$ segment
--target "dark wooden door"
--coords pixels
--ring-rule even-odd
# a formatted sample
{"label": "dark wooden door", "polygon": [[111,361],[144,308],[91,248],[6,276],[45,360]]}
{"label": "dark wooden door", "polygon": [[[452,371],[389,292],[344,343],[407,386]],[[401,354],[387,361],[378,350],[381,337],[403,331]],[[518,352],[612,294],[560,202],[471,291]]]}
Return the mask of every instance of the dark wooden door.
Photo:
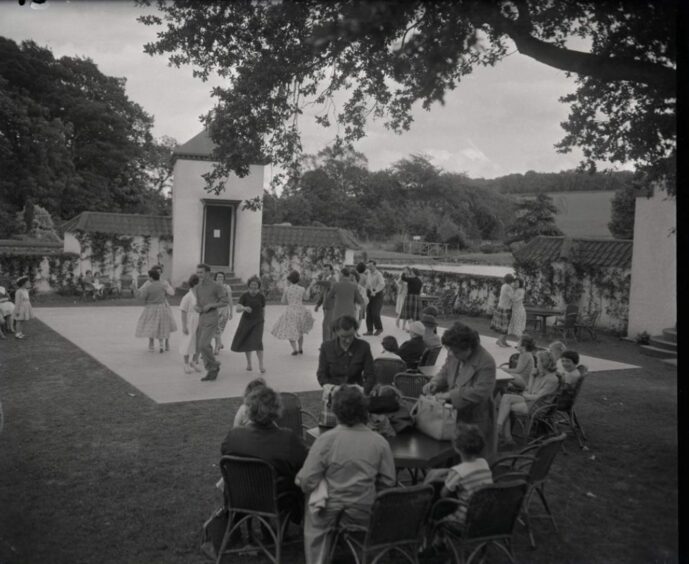
{"label": "dark wooden door", "polygon": [[205,209],[204,257],[203,262],[209,265],[215,266],[230,267],[231,248],[232,238],[232,214],[233,210],[231,206],[219,206],[207,205]]}

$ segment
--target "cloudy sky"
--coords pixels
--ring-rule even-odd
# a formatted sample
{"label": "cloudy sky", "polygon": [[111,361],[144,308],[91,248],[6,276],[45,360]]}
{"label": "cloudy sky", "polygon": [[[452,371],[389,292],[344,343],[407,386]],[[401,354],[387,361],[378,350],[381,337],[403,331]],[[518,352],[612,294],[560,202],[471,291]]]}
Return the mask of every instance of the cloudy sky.
{"label": "cloudy sky", "polygon": [[[446,97],[446,106],[434,105],[429,113],[417,107],[414,112],[415,121],[410,131],[400,136],[387,131],[380,122],[370,123],[368,136],[356,147],[368,157],[371,170],[383,168],[411,154],[425,153],[431,156],[435,164],[448,171],[468,173],[472,177],[492,177],[531,170],[549,172],[574,168],[580,156],[578,152],[565,155],[558,154],[552,146],[564,136],[559,124],[567,118],[568,108],[557,99],[574,89],[574,81],[558,71],[515,53],[493,68],[478,68]],[[73,1],[69,2],[48,1],[40,11],[11,0],[0,1],[0,34],[18,42],[30,39],[50,48],[56,56],[83,56],[91,58],[105,74],[126,78],[128,96],[155,117],[155,136],[169,135],[183,143],[201,129],[199,117],[212,107],[213,101],[209,93],[212,85],[194,78],[190,67],[180,69],[168,67],[166,57],[151,57],[143,53],[143,44],[155,39],[155,30],[135,21],[138,16],[151,10],[134,6],[132,2]],[[333,139],[335,130],[325,130],[305,119],[301,122],[306,151],[315,153]]]}

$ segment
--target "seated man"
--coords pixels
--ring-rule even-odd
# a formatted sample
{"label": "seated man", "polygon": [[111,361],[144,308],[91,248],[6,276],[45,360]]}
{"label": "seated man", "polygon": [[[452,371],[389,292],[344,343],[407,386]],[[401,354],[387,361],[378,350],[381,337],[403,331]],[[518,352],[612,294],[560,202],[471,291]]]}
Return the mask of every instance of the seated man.
{"label": "seated man", "polygon": [[506,446],[514,445],[511,432],[511,424],[510,417],[511,413],[522,415],[527,415],[532,404],[542,397],[557,393],[560,383],[556,371],[556,363],[549,351],[539,351],[536,355],[536,369],[530,377],[525,390],[520,394],[508,393],[503,395],[500,401],[497,420],[497,428],[499,436],[503,438]]}
{"label": "seated man", "polygon": [[561,378],[564,385],[573,387],[581,377],[581,374],[578,368],[580,358],[578,352],[573,350],[566,350],[561,354],[557,373]]}
{"label": "seated man", "polygon": [[321,386],[327,383],[336,385],[347,384],[357,384],[363,386],[367,395],[376,383],[375,370],[370,345],[366,341],[355,336],[359,324],[357,320],[350,316],[343,316],[334,321],[332,328],[336,337],[322,344],[320,351],[317,378]]}
{"label": "seated man", "polygon": [[412,369],[416,369],[423,354],[427,346],[424,341],[425,327],[420,321],[414,321],[409,328],[410,339],[402,343],[398,351],[399,356],[407,363],[408,368]]}

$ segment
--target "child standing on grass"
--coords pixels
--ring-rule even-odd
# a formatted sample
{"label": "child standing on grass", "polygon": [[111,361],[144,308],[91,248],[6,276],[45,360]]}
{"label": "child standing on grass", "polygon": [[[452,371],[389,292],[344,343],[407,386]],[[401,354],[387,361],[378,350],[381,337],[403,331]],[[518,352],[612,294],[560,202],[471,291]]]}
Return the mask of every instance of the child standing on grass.
{"label": "child standing on grass", "polygon": [[[0,326],[4,326],[5,330],[10,333],[14,333],[13,315],[15,310],[15,306],[10,299],[6,287],[0,286]],[[5,337],[0,329],[0,339]]]}
{"label": "child standing on grass", "polygon": [[25,321],[27,321],[34,317],[29,295],[30,283],[29,277],[23,276],[17,282],[18,289],[15,294],[15,309],[14,313],[15,327],[16,331],[15,336],[18,339],[26,338],[22,330]]}

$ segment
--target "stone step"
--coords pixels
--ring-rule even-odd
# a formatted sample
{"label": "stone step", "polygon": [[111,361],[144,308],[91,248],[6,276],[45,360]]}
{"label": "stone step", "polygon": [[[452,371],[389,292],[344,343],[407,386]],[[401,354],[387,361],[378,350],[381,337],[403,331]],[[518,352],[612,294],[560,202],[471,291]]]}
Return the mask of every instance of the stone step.
{"label": "stone step", "polygon": [[661,337],[651,337],[649,344],[657,348],[665,349],[676,352],[677,350],[677,342],[673,341],[666,340]]}
{"label": "stone step", "polygon": [[677,341],[677,334],[676,329],[673,329],[669,328],[667,329],[663,329],[663,338],[668,341],[672,341],[676,343]]}
{"label": "stone step", "polygon": [[663,362],[672,366],[677,367],[678,363],[677,362],[677,358],[671,358],[669,359],[661,359],[661,362]]}
{"label": "stone step", "polygon": [[641,352],[647,356],[651,356],[659,358],[676,358],[677,356],[676,351],[672,351],[665,349],[659,348],[649,345],[641,345]]}

